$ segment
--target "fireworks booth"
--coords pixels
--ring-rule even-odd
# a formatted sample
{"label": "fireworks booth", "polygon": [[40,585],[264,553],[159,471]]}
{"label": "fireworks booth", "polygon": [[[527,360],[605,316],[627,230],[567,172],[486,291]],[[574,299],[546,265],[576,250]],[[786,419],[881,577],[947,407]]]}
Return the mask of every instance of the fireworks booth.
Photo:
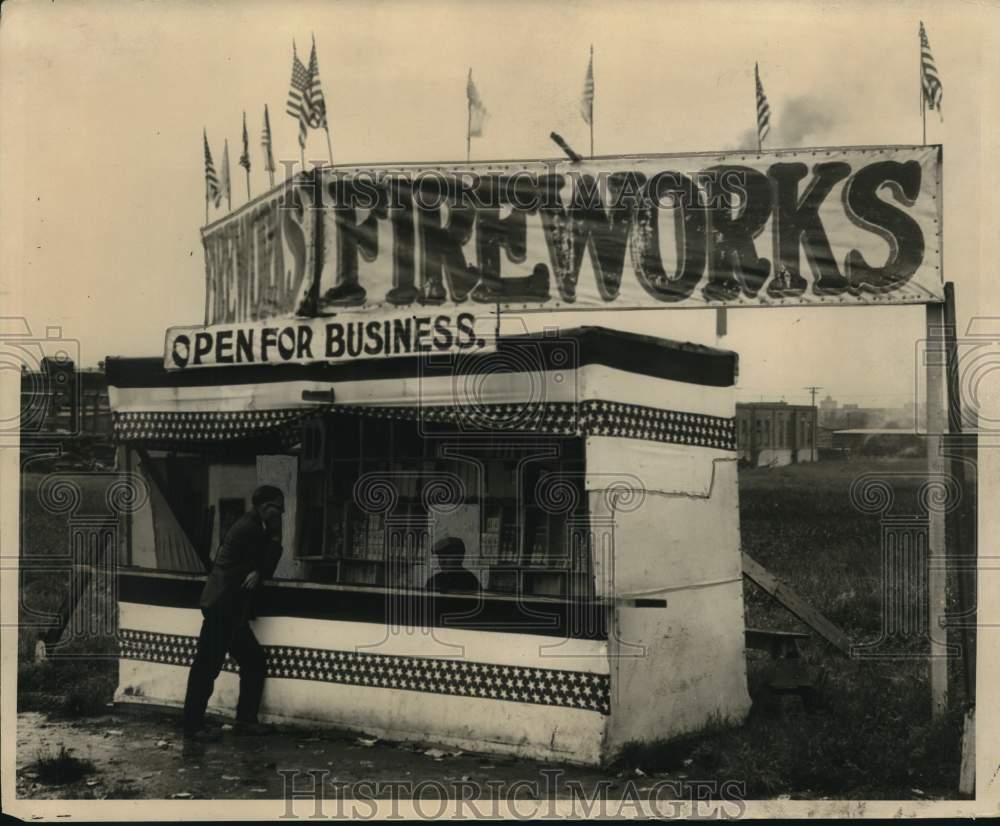
{"label": "fireworks booth", "polygon": [[[117,701],[181,705],[201,621],[197,600],[213,553],[260,483],[285,491],[281,563],[263,589],[253,629],[268,655],[262,718],[333,725],[397,740],[430,740],[464,749],[594,764],[609,760],[628,743],[661,740],[695,730],[717,717],[738,720],[748,711],[738,502],[733,352],[595,326],[567,327],[557,322],[563,310],[605,311],[724,306],[925,303],[939,293],[939,147],[888,147],[822,151],[602,158],[592,160],[319,169],[286,182],[202,229],[208,287],[203,325],[168,329],[162,358],[105,360],[121,468],[135,483],[134,508],[125,517],[119,574],[120,661]],[[467,589],[439,591],[437,543],[461,539]],[[228,661],[208,708],[231,714],[239,685]],[[521,312],[552,323],[511,327]]]}
{"label": "fireworks booth", "polygon": [[[108,360],[116,423],[128,472],[140,474],[149,494],[132,515],[119,583],[121,650],[118,701],[181,705],[201,621],[197,599],[205,577],[204,557],[246,507],[256,485],[272,482],[286,492],[282,557],[274,579],[266,584],[254,629],[269,658],[262,719],[324,722],[395,739],[429,739],[467,749],[594,763],[627,741],[669,736],[699,726],[714,713],[739,717],[747,708],[733,416],[734,354],[595,328],[581,328],[553,337],[504,340],[495,352],[437,366],[426,356],[344,365],[220,368],[189,374],[167,373],[157,359]],[[436,571],[429,548],[444,535],[463,539],[466,566],[482,584],[477,593],[437,593],[425,587]],[[227,662],[209,709],[232,712],[239,689],[233,664]],[[333,403],[302,401],[331,391]],[[471,388],[455,390],[456,374]]]}

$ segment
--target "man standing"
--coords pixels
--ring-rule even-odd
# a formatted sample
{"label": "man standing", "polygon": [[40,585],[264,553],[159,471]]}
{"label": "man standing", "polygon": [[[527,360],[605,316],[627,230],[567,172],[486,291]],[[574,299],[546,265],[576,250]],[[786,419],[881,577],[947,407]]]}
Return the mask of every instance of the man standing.
{"label": "man standing", "polygon": [[272,575],[281,555],[281,546],[275,537],[280,535],[281,517],[284,511],[284,496],[279,488],[266,485],[257,488],[252,495],[252,509],[237,520],[224,537],[200,598],[200,606],[204,618],[193,663],[188,678],[183,718],[184,737],[192,739],[212,739],[205,729],[204,717],[207,704],[227,654],[231,654],[239,666],[240,686],[235,729],[237,733],[260,733],[257,715],[262,695],[265,676],[265,655],[248,623],[254,617],[253,600],[260,583]]}

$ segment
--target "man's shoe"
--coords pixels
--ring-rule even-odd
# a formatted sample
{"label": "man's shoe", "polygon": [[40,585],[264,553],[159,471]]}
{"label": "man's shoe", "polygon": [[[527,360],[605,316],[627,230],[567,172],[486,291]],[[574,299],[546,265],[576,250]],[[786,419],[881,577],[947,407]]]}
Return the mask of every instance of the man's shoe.
{"label": "man's shoe", "polygon": [[184,741],[189,743],[196,742],[218,742],[221,738],[221,734],[217,729],[211,728],[201,727],[196,729],[184,729],[183,734]]}
{"label": "man's shoe", "polygon": [[262,736],[270,733],[268,727],[257,722],[236,721],[233,726],[233,732],[234,736]]}

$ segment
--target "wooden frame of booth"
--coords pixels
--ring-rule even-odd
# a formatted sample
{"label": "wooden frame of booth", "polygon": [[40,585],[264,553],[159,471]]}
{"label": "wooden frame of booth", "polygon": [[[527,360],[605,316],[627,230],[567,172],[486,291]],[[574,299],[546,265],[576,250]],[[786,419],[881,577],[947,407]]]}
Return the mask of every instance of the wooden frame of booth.
{"label": "wooden frame of booth", "polygon": [[[737,356],[730,352],[597,328],[580,328],[559,334],[502,339],[495,352],[456,357],[425,356],[306,366],[211,368],[185,373],[166,372],[159,360],[107,360],[115,429],[128,470],[145,482],[149,497],[129,516],[119,578],[121,650],[117,700],[180,706],[201,620],[197,604],[207,554],[257,483],[275,483],[286,492],[283,556],[274,579],[267,583],[254,629],[269,658],[261,718],[335,725],[394,739],[429,740],[461,748],[589,764],[607,762],[628,743],[668,738],[699,728],[715,716],[739,720],[748,711],[734,419]],[[481,581],[480,593],[444,594],[427,590],[430,545],[446,533],[466,539],[466,565]],[[239,688],[234,664],[227,662],[209,709],[231,715]]]}

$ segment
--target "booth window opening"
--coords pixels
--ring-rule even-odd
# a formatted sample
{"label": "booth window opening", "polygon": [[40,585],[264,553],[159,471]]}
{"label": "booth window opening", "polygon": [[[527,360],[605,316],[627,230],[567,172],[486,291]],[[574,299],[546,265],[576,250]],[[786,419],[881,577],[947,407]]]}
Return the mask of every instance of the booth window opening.
{"label": "booth window opening", "polygon": [[327,413],[304,422],[297,492],[301,518],[295,555],[303,577],[311,581],[364,586],[434,590],[443,566],[457,565],[432,552],[447,538],[460,540],[463,588],[489,592],[588,599],[594,594],[591,538],[583,480],[584,454],[582,439],[559,437],[529,441],[512,434],[487,433],[473,438],[449,424]]}

